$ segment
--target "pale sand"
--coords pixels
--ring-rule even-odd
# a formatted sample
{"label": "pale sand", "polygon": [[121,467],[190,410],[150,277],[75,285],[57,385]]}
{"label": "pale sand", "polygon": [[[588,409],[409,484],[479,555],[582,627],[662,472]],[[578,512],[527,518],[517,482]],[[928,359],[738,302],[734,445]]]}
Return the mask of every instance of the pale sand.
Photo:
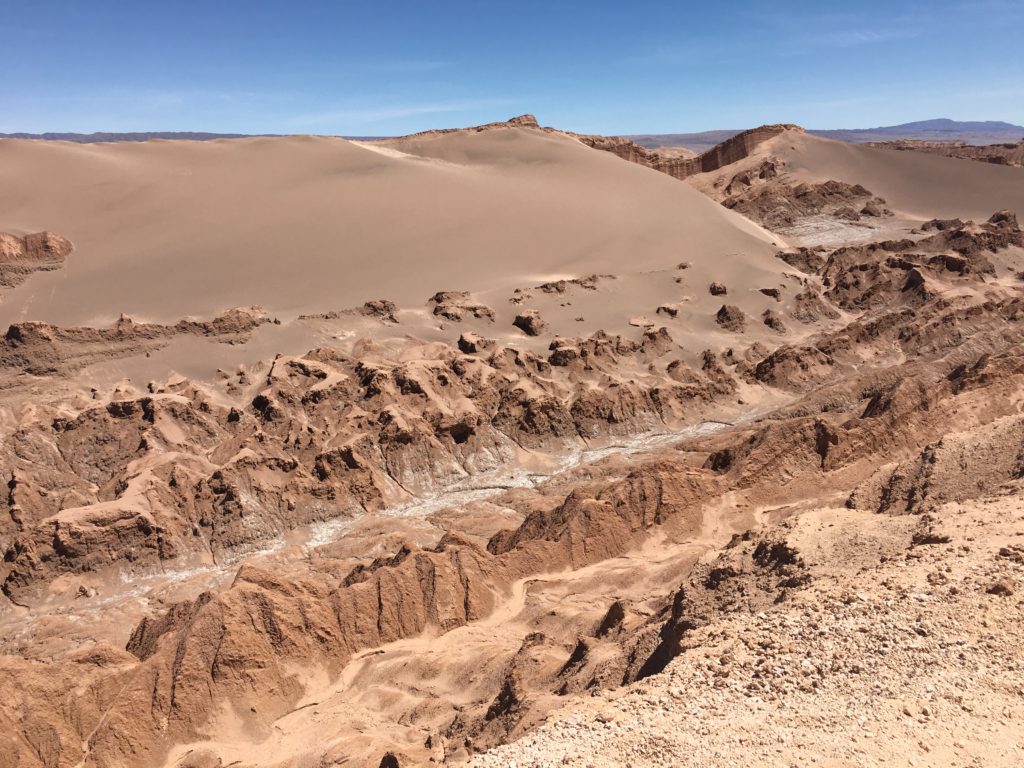
{"label": "pale sand", "polygon": [[956,217],[984,220],[996,211],[1009,208],[1024,216],[1024,169],[983,163],[967,163],[955,158],[871,147],[787,132],[765,143],[757,154],[774,154],[787,162],[786,170],[802,181],[821,181],[831,179],[860,184],[886,200],[889,207],[898,213],[915,218]]}
{"label": "pale sand", "polygon": [[16,140],[0,140],[0,230],[23,232],[51,229],[73,240],[76,248],[63,270],[38,275],[1,298],[0,324],[29,319],[68,325],[109,323],[123,312],[140,319],[168,322],[187,315],[210,316],[228,307],[257,304],[286,320],[300,313],[338,309],[380,296],[407,306],[421,306],[434,290],[492,290],[529,285],[553,277],[665,268],[683,259],[715,266],[724,282],[772,261],[771,235],[677,181],[562,137],[519,127],[403,140],[373,148],[334,138],[293,137],[211,141],[159,141],[92,145]]}

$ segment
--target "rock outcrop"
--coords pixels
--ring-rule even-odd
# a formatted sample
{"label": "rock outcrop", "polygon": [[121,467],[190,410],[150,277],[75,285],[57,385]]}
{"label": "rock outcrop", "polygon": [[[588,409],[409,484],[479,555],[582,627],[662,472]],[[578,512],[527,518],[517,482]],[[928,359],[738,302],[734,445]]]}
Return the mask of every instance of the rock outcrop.
{"label": "rock outcrop", "polygon": [[681,180],[697,174],[715,171],[746,158],[764,142],[786,131],[804,132],[799,126],[788,124],[762,126],[739,133],[696,157],[668,157],[643,147],[626,138],[573,134],[579,141],[593,148],[610,152],[624,159],[653,169]]}
{"label": "rock outcrop", "polygon": [[973,145],[962,142],[948,142],[905,139],[900,140],[868,143],[867,146],[891,150],[919,152],[1009,166],[1024,167],[1024,140],[1014,143],[1004,143],[985,145]]}
{"label": "rock outcrop", "polygon": [[739,308],[734,305],[723,305],[716,314],[715,318],[718,325],[728,331],[737,333],[741,333],[745,330],[746,324],[746,316]]}
{"label": "rock outcrop", "polygon": [[434,305],[432,314],[457,322],[462,321],[466,316],[494,322],[495,316],[494,311],[490,308],[475,301],[469,292],[461,291],[442,291],[433,295],[429,301]]}
{"label": "rock outcrop", "polygon": [[73,247],[70,241],[50,231],[46,231],[20,237],[0,231],[0,287],[13,288],[22,283],[35,272],[56,270],[62,268]]}
{"label": "rock outcrop", "polygon": [[[335,675],[356,652],[422,632],[448,632],[489,615],[515,585],[534,574],[593,566],[639,545],[656,526],[688,541],[707,528],[706,517],[728,492],[778,510],[825,489],[860,487],[854,497],[872,511],[915,512],[991,490],[1019,480],[1021,439],[1017,400],[1024,377],[1024,312],[1017,297],[975,304],[938,299],[886,309],[815,339],[816,346],[783,346],[754,366],[756,380],[801,395],[764,421],[685,441],[673,451],[649,456],[615,478],[602,472],[564,485],[557,502],[523,506],[523,521],[492,536],[484,547],[453,531],[429,547],[404,546],[393,554],[331,577],[309,571],[286,574],[243,565],[229,587],[155,612],[137,625],[124,651],[94,649],[89,661],[17,662],[0,683],[2,698],[16,705],[0,710],[13,754],[34,755],[41,747],[65,762],[94,765],[159,763],[170,745],[208,736],[225,703],[257,734],[294,708],[304,690],[295,667],[317,667]],[[200,526],[232,542],[236,513],[251,521],[270,520],[251,500],[261,498],[286,514],[282,486],[298,501],[288,519],[309,505],[316,489],[353,496],[364,488],[368,506],[387,477],[412,481],[401,469],[429,423],[434,441],[448,434],[451,447],[494,438],[493,429],[506,430],[522,445],[541,435],[588,434],[618,422],[632,424],[665,395],[620,386],[566,400],[484,387],[483,382],[513,371],[540,371],[540,358],[502,347],[485,362],[453,352],[431,364],[342,361],[328,349],[276,361],[252,406],[233,416],[194,393],[156,394],[148,401],[117,402],[53,424],[53,436],[22,434],[9,488],[22,529],[9,552],[7,589],[15,598],[29,594],[33,566],[54,574],[61,560],[90,566],[109,543],[88,537],[106,526],[129,551],[158,560],[161,547],[181,546],[170,525],[108,505],[110,520],[92,520],[73,510],[58,510],[37,539],[25,533],[46,514],[33,465],[66,461],[66,495],[94,493],[125,503],[123,466],[171,439],[237,457],[212,473],[180,460],[152,474],[149,498],[197,487],[196,509],[221,496]],[[814,585],[802,548],[783,527],[743,536],[666,587],[659,607],[645,615],[624,604],[604,608],[574,637],[576,622],[522,640],[485,696],[453,714],[438,736],[454,755],[504,741],[535,725],[558,696],[649,677],[667,666],[701,630],[725,616],[771,609]],[[573,375],[672,352],[665,334],[653,329],[642,343],[606,336],[559,341],[550,352],[575,348],[563,369]],[[379,404],[378,443],[329,446],[319,436],[328,422],[343,419],[349,401],[365,412]],[[461,401],[472,381],[478,403],[497,408],[487,421],[427,419],[445,386]],[[701,378],[712,393],[727,366],[707,354],[700,373],[673,363],[674,380]],[[902,343],[903,359],[854,376],[867,348],[889,349]],[[35,702],[74,679],[59,707],[18,707],[26,690]],[[962,438],[943,437],[954,423],[992,422]],[[925,526],[914,540],[926,543],[946,535]],[[891,471],[879,466],[890,455],[910,462]],[[96,435],[117,436],[86,453],[74,446],[97,446]],[[962,467],[977,481],[963,483]]]}
{"label": "rock outcrop", "polygon": [[[68,416],[55,413],[17,431],[6,462],[10,516],[0,527],[0,549],[6,553],[0,579],[8,596],[23,595],[56,574],[81,572],[116,565],[144,567],[205,550],[216,558],[242,547],[268,540],[293,527],[363,513],[501,466],[513,459],[518,446],[554,448],[584,438],[633,433],[679,418],[694,404],[719,397],[719,389],[701,373],[676,365],[671,373],[603,388],[577,387],[580,378],[607,382],[623,365],[649,364],[676,348],[665,330],[650,330],[639,343],[604,334],[558,343],[547,360],[535,354],[494,345],[473,335],[463,335],[460,349],[431,347],[427,359],[351,358],[325,347],[301,357],[280,357],[253,383],[246,372],[223,378],[224,392],[250,398],[245,408],[227,407],[188,383],[140,398],[115,401]],[[33,326],[8,335],[8,363],[56,370],[70,364],[63,343],[84,360],[90,344],[120,339],[133,345],[164,340],[169,328],[124,323],[112,331],[89,331],[84,340]],[[246,314],[211,324],[222,332],[237,332],[262,319]],[[200,323],[189,332],[210,330]]]}
{"label": "rock outcrop", "polygon": [[803,183],[792,185],[772,175],[765,177],[767,183],[757,184],[750,183],[737,188],[733,182],[726,189],[727,196],[722,200],[722,204],[774,230],[783,230],[796,224],[800,219],[822,214],[827,214],[846,221],[859,221],[862,215],[874,217],[893,215],[885,207],[885,202],[860,185],[831,181],[815,184]]}
{"label": "rock outcrop", "polygon": [[528,336],[538,336],[544,331],[546,324],[537,310],[531,309],[527,309],[517,314],[513,321],[513,325],[521,330]]}
{"label": "rock outcrop", "polygon": [[25,322],[11,325],[0,341],[0,369],[17,370],[36,376],[50,376],[69,373],[97,361],[154,351],[168,344],[178,336],[198,336],[229,344],[243,343],[257,327],[273,321],[258,307],[234,308],[208,321],[185,319],[173,325],[139,323],[123,315],[113,326],[105,328],[75,327],[68,328],[40,322]]}

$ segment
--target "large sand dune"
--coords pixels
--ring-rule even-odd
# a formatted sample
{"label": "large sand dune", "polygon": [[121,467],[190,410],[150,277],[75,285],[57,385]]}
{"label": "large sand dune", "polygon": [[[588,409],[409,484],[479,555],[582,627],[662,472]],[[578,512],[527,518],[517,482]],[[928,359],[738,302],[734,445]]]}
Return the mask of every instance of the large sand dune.
{"label": "large sand dune", "polygon": [[0,230],[21,231],[55,230],[74,242],[76,250],[62,271],[36,277],[2,299],[0,323],[29,319],[65,324],[106,324],[122,314],[165,322],[187,315],[209,316],[231,306],[258,304],[286,319],[300,312],[331,310],[381,295],[405,305],[421,305],[434,290],[511,287],[550,277],[663,267],[685,258],[732,259],[740,270],[748,260],[759,261],[773,251],[769,235],[684,185],[562,137],[524,128],[498,128],[482,132],[422,137],[382,144],[358,144],[339,139],[302,137],[84,145],[16,140],[0,140]]}

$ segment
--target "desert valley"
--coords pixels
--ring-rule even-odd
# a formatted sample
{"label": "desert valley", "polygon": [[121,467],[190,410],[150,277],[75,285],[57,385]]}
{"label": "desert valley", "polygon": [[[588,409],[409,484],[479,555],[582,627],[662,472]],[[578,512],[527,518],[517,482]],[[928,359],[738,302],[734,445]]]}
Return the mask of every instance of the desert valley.
{"label": "desert valley", "polygon": [[1010,766],[1024,763],[1024,238],[1024,177],[1019,144],[976,145],[916,139],[851,144],[781,123],[745,130],[702,151],[546,127],[528,114],[504,122],[375,140],[312,136],[93,142],[0,138],[0,464],[8,491],[0,526],[0,765],[4,768],[318,768],[330,766]]}

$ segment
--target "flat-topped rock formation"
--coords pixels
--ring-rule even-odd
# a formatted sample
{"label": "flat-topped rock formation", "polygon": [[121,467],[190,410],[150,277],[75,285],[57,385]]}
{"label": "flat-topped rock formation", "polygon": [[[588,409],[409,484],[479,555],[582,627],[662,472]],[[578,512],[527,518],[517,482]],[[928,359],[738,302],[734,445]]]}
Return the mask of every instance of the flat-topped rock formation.
{"label": "flat-topped rock formation", "polygon": [[905,139],[901,140],[872,142],[867,145],[875,148],[919,152],[972,160],[1001,165],[1024,167],[1024,138],[1020,142],[979,145],[974,145],[963,142],[948,142]]}

